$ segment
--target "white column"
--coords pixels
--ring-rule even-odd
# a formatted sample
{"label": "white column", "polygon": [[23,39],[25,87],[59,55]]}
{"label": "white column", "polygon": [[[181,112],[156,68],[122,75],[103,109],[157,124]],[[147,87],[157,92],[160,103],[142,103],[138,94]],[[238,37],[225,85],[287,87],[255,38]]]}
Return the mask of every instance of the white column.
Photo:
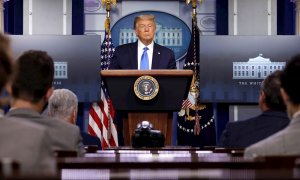
{"label": "white column", "polygon": [[233,121],[238,121],[238,111],[239,113],[238,108],[239,106],[238,105],[234,105],[234,110],[233,114],[234,116]]}
{"label": "white column", "polygon": [[295,0],[296,8],[296,35],[300,35],[300,0]]}
{"label": "white column", "polygon": [[267,28],[268,26],[268,31],[267,35],[272,35],[272,3],[271,5],[272,0],[268,0],[267,11],[268,20],[268,24]]}
{"label": "white column", "polygon": [[67,35],[67,0],[63,0],[63,35]]}
{"label": "white column", "polygon": [[234,17],[233,22],[233,35],[237,35],[238,31],[237,33],[237,18],[238,14],[237,9],[237,0],[233,0],[233,17],[234,15],[233,19]]}
{"label": "white column", "polygon": [[29,0],[28,4],[29,2],[29,14],[28,29],[28,34],[31,35],[33,34],[33,19],[32,21],[33,11],[32,13],[33,9],[33,4],[32,0]]}
{"label": "white column", "polygon": [[4,31],[4,8],[3,5],[4,7],[3,1],[4,0],[0,0],[0,32],[3,33]]}

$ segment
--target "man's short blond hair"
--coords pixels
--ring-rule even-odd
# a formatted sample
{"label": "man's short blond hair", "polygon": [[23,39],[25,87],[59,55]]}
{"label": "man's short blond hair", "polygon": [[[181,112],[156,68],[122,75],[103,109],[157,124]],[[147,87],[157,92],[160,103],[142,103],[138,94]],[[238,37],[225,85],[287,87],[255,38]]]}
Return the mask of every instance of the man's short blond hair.
{"label": "man's short blond hair", "polygon": [[141,15],[140,15],[136,17],[135,16],[134,23],[134,29],[136,29],[136,25],[138,21],[143,20],[150,20],[154,22],[155,25],[155,16],[151,14],[143,14]]}

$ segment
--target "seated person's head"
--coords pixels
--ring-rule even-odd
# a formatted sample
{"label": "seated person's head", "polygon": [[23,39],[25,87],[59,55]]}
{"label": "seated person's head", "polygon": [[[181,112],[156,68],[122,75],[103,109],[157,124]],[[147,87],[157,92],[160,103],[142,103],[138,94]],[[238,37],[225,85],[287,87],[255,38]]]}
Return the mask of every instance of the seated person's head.
{"label": "seated person's head", "polygon": [[45,52],[43,51],[29,50],[31,51],[27,51],[19,57],[16,63],[16,68],[12,79],[11,86],[11,94],[14,100],[20,100],[29,102],[33,104],[38,103],[45,104],[52,93],[52,84],[54,76],[54,66],[52,58]]}
{"label": "seated person's head", "polygon": [[288,62],[287,62],[286,66],[283,71],[283,73],[281,77],[281,94],[287,107],[288,114],[291,119],[293,115],[293,114],[298,111],[300,104],[300,55],[296,55]]}
{"label": "seated person's head", "polygon": [[273,110],[284,111],[286,110],[283,100],[280,94],[280,90],[281,86],[280,79],[282,72],[283,71],[278,70],[266,77],[266,78],[262,83],[260,94],[259,103],[260,108],[264,111],[265,110],[269,110],[269,109]]}
{"label": "seated person's head", "polygon": [[69,122],[73,124],[76,124],[77,113],[78,105],[78,100],[76,95],[71,91],[67,89],[55,89],[53,93],[49,99],[48,104],[48,115],[57,119],[63,120]]}

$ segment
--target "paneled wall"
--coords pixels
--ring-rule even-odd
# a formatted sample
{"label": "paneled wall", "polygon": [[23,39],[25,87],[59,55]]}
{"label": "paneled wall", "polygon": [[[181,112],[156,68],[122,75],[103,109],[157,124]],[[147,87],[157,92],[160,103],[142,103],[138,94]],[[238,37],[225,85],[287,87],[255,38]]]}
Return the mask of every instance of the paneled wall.
{"label": "paneled wall", "polygon": [[229,8],[228,6],[229,14],[229,35],[277,35],[277,0],[250,0],[252,1],[246,0],[229,0]]}
{"label": "paneled wall", "polygon": [[[129,14],[141,11],[160,11],[168,13],[180,18],[182,20],[190,27],[191,25],[191,10],[192,12],[191,4],[187,5],[185,2],[177,0],[159,1],[154,2],[152,1],[141,1],[123,0],[118,3],[116,7],[112,8],[111,15],[111,26],[121,18]],[[106,15],[105,7],[100,5],[102,4],[95,0],[85,0],[85,34],[104,34],[104,23]],[[198,24],[204,35],[215,35],[215,19],[216,15],[215,4],[215,0],[206,1],[197,7],[197,12]],[[206,18],[210,18],[209,24],[203,22]]]}
{"label": "paneled wall", "polygon": [[23,16],[23,35],[27,35],[47,34],[70,35],[72,34],[71,30],[72,14],[72,0],[24,0],[23,9],[24,7]]}
{"label": "paneled wall", "polygon": [[[228,6],[229,24],[229,35],[277,35],[277,0],[229,0]],[[229,108],[229,120],[231,121],[244,120],[250,117],[257,115],[261,112],[257,105],[230,105]]]}

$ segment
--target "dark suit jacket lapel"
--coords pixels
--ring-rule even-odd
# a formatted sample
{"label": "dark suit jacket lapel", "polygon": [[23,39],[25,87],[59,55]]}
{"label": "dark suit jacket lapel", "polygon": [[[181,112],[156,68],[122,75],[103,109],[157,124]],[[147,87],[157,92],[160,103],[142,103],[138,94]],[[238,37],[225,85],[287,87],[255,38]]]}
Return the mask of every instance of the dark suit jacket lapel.
{"label": "dark suit jacket lapel", "polygon": [[159,65],[160,58],[160,54],[159,49],[156,43],[154,43],[153,55],[152,60],[152,68],[150,69],[158,69]]}
{"label": "dark suit jacket lapel", "polygon": [[132,54],[130,54],[131,59],[130,60],[133,67],[131,68],[134,69],[138,69],[138,43],[136,42],[131,44],[133,45],[131,46],[129,51],[127,52]]}

